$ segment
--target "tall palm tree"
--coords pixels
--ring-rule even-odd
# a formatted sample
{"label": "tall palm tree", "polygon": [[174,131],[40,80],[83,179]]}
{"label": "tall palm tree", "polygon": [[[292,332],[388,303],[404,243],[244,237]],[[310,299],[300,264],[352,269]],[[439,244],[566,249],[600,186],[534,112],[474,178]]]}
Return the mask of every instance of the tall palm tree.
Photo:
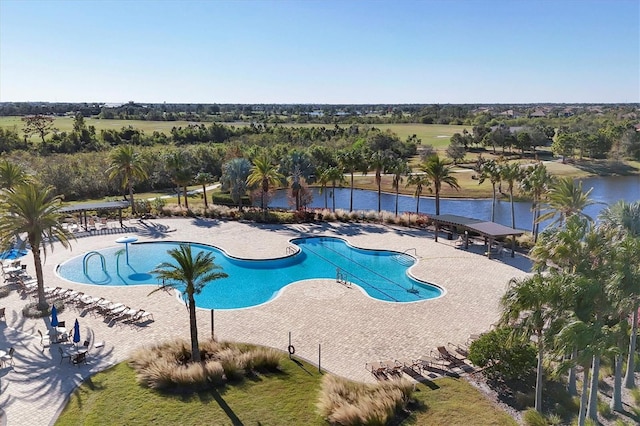
{"label": "tall palm tree", "polygon": [[440,159],[438,155],[434,155],[427,159],[420,168],[430,180],[434,189],[435,195],[436,215],[440,215],[440,193],[442,184],[446,184],[457,190],[460,188],[456,178],[452,174],[452,167],[450,167],[446,161]]}
{"label": "tall palm tree", "polygon": [[263,213],[263,217],[266,218],[266,211],[267,207],[266,202],[266,197],[271,186],[279,185],[284,178],[284,176],[279,172],[277,167],[265,153],[253,160],[253,165],[247,180],[247,184],[251,186],[259,185],[261,190],[261,206]]}
{"label": "tall palm tree", "polygon": [[46,257],[47,242],[52,250],[54,241],[58,240],[65,249],[70,248],[69,238],[72,238],[68,231],[62,227],[62,216],[60,212],[61,202],[61,196],[54,195],[54,188],[50,186],[44,186],[36,182],[30,182],[16,186],[2,195],[2,207],[4,211],[0,218],[0,242],[1,246],[7,246],[17,234],[26,233],[34,260],[38,291],[38,309],[45,311],[49,306],[45,298],[42,268],[42,253]]}
{"label": "tall palm tree", "polygon": [[538,354],[536,376],[535,409],[540,413],[542,408],[543,361],[545,346],[545,330],[549,330],[550,324],[562,314],[559,305],[562,298],[562,286],[560,282],[561,276],[557,274],[551,275],[545,275],[538,273],[532,276],[521,279],[512,279],[509,283],[509,288],[501,300],[503,311],[501,321],[505,324],[511,324],[516,332],[528,339],[532,336],[536,337]]}
{"label": "tall palm tree", "polygon": [[176,263],[163,262],[151,272],[165,283],[154,292],[168,287],[181,289],[186,297],[189,312],[192,353],[191,362],[200,362],[201,360],[199,348],[196,315],[195,295],[200,294],[206,285],[214,280],[229,277],[225,272],[215,272],[222,268],[214,262],[214,257],[211,252],[199,252],[194,259],[192,253],[191,244],[183,243],[178,247],[167,251]]}
{"label": "tall palm tree", "polygon": [[319,193],[324,194],[324,208],[327,209],[328,207],[327,193],[326,189],[327,185],[330,181],[328,172],[329,168],[318,167],[316,170],[316,183],[320,185]]}
{"label": "tall palm tree", "polygon": [[213,176],[210,173],[206,172],[199,172],[195,177],[195,182],[201,185],[202,185],[204,204],[205,202],[205,209],[208,209],[208,202],[207,198],[206,189],[207,184],[211,182],[213,180]]}
{"label": "tall palm tree", "polygon": [[246,158],[234,158],[223,164],[222,171],[221,181],[224,189],[228,189],[230,192],[232,200],[238,204],[239,210],[242,210],[242,199],[248,190],[247,179],[250,173],[251,168],[251,164]]}
{"label": "tall palm tree", "polygon": [[182,151],[177,151],[167,155],[167,165],[171,172],[173,181],[177,188],[178,200],[178,205],[181,206],[180,195],[181,188],[183,192],[185,203],[185,208],[189,209],[188,202],[187,187],[193,178],[186,158]]}
{"label": "tall palm tree", "polygon": [[326,172],[328,181],[332,182],[333,193],[332,200],[332,211],[336,212],[335,211],[336,185],[344,182],[344,172],[339,166],[333,166],[326,169]]}
{"label": "tall palm tree", "polygon": [[431,191],[430,184],[431,186],[431,181],[427,175],[422,173],[416,174],[410,174],[407,181],[407,186],[415,186],[414,197],[416,197],[416,214],[419,214],[419,209],[420,197],[425,187]]}
{"label": "tall palm tree", "polygon": [[539,221],[541,206],[542,199],[552,182],[552,178],[548,173],[545,165],[541,162],[537,162],[534,166],[530,166],[525,169],[520,184],[523,191],[531,196],[532,200],[532,204],[531,211],[533,212],[532,225],[532,231],[534,242],[534,244],[537,240],[539,232]]}
{"label": "tall palm tree", "polygon": [[395,190],[395,216],[397,217],[398,213],[398,209],[399,189],[400,185],[403,181],[403,177],[409,173],[410,169],[405,159],[400,158],[396,158],[390,162],[389,169],[393,176],[392,186]]}
{"label": "tall palm tree", "polygon": [[24,169],[17,164],[4,159],[5,160],[0,161],[0,189],[10,190],[16,186],[24,183],[28,181],[30,177]]}
{"label": "tall palm tree", "polygon": [[354,173],[362,168],[362,164],[363,160],[362,155],[359,151],[353,149],[349,150],[338,152],[338,162],[341,168],[346,172],[350,174],[350,197],[349,212],[353,211],[353,202],[354,180]]}
{"label": "tall palm tree", "polygon": [[596,203],[588,197],[593,189],[589,189],[585,194],[582,189],[582,182],[576,183],[572,178],[568,177],[556,179],[551,185],[547,194],[546,209],[547,213],[543,214],[538,219],[539,223],[557,216],[551,225],[562,225],[566,222],[567,218],[575,214],[582,216],[591,222],[594,220],[583,212],[585,208]]}
{"label": "tall palm tree", "polygon": [[123,189],[127,189],[131,206],[132,214],[135,214],[135,206],[133,192],[133,186],[135,181],[142,181],[148,178],[148,174],[143,160],[139,153],[135,151],[133,147],[128,145],[123,145],[116,148],[111,152],[110,159],[110,166],[107,170],[109,180],[114,180],[119,179]]}
{"label": "tall palm tree", "polygon": [[629,259],[638,258],[634,256],[634,249],[640,242],[640,201],[629,203],[622,200],[617,203],[604,209],[599,216],[601,226],[618,232],[619,236],[623,238],[623,243],[620,251],[616,251],[617,256],[620,261],[617,268],[625,288],[622,295],[621,300],[630,303],[631,317],[631,332],[627,362],[627,368],[624,379],[624,388],[635,388],[635,358],[638,320],[638,309],[640,309],[640,280],[636,275],[640,272],[636,262],[628,262]]}
{"label": "tall palm tree", "polygon": [[479,185],[483,183],[487,179],[489,179],[492,185],[493,196],[492,199],[492,206],[491,221],[495,221],[496,192],[496,186],[501,180],[500,166],[496,161],[492,159],[493,160],[483,160],[480,166],[479,171],[479,180],[478,178]]}
{"label": "tall palm tree", "polygon": [[371,154],[368,161],[368,166],[367,168],[375,171],[375,179],[377,187],[378,197],[378,213],[382,212],[381,211],[381,190],[382,174],[385,170],[387,166],[388,161],[388,157],[381,151],[376,151]]}
{"label": "tall palm tree", "polygon": [[519,164],[516,162],[503,165],[500,170],[502,182],[503,181],[507,183],[510,198],[511,210],[511,227],[515,229],[515,215],[513,195],[513,191],[515,183],[521,178],[522,174]]}

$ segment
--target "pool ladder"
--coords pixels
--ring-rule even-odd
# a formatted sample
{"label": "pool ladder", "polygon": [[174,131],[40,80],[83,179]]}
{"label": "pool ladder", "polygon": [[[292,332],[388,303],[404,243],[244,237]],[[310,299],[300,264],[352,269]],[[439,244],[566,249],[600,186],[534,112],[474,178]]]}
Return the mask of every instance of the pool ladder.
{"label": "pool ladder", "polygon": [[297,253],[298,252],[298,248],[293,246],[290,246],[290,245],[286,247],[286,254],[289,255],[293,255]]}
{"label": "pool ladder", "polygon": [[336,271],[336,282],[340,283],[349,288],[351,288],[351,283],[349,279],[349,275],[345,273],[339,268],[337,268]]}

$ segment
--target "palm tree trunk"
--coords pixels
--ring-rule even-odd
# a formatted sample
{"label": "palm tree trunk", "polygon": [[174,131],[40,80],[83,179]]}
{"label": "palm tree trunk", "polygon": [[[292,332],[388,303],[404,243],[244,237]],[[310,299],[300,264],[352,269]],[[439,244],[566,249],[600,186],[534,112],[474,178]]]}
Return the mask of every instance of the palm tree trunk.
{"label": "palm tree trunk", "polygon": [[398,205],[399,191],[397,187],[396,189],[395,207],[395,215],[397,218],[398,214]]}
{"label": "palm tree trunk", "polygon": [[350,204],[349,211],[352,212],[353,210],[353,200],[354,182],[354,174],[355,173],[351,172],[351,178],[350,187],[351,185],[350,192]]}
{"label": "palm tree trunk", "polygon": [[584,374],[582,388],[582,392],[580,400],[580,408],[578,420],[578,426],[584,426],[586,418],[586,410],[588,390],[589,376],[590,371],[589,367],[584,367]]}
{"label": "palm tree trunk", "polygon": [[208,204],[206,190],[206,185],[204,184],[202,185],[203,189],[203,196],[205,205],[205,209],[208,209]]}
{"label": "palm tree trunk", "polygon": [[516,229],[515,228],[515,214],[513,196],[513,190],[514,189],[510,188],[510,196],[511,210],[512,228]]}
{"label": "palm tree trunk", "polygon": [[436,215],[439,215],[440,213],[440,196],[439,191],[440,193],[438,186],[435,186],[435,197],[436,211]]}
{"label": "palm tree trunk", "polygon": [[542,332],[537,333],[538,347],[538,355],[536,375],[535,404],[534,402],[535,410],[541,413],[542,411],[542,397],[543,375],[543,359],[544,349],[542,337]]}
{"label": "palm tree trunk", "polygon": [[128,188],[130,199],[131,208],[132,214],[133,216],[135,213],[135,206],[133,192],[133,185],[130,179],[128,181]]}
{"label": "palm tree trunk", "polygon": [[416,211],[416,215],[419,215],[419,209],[420,197],[420,193],[417,194]]}
{"label": "palm tree trunk", "polygon": [[326,187],[325,185],[324,190],[324,208],[327,209],[328,207],[328,203]]}
{"label": "palm tree trunk", "polygon": [[34,242],[32,238],[29,238],[29,242],[32,248],[32,252],[34,260],[34,264],[36,273],[37,284],[38,304],[37,306],[39,310],[43,311],[47,309],[49,305],[45,297],[44,288],[44,282],[42,269],[42,265],[40,253],[40,248],[38,243]]}
{"label": "palm tree trunk", "polygon": [[622,408],[621,394],[622,382],[622,356],[618,354],[614,358],[614,363],[615,367],[614,374],[614,382],[611,401],[610,406],[613,411],[619,412],[623,411]]}
{"label": "palm tree trunk", "polygon": [[[572,396],[577,396],[577,389],[576,367],[572,366],[569,370],[568,377],[567,392]],[[577,350],[578,349],[574,348],[571,356],[574,361],[577,357]]]}
{"label": "palm tree trunk", "polygon": [[378,213],[382,212],[381,211],[381,177],[377,172],[376,176],[376,180],[378,189]]}
{"label": "palm tree trunk", "polygon": [[493,194],[492,202],[492,206],[491,221],[494,222],[495,220],[495,214],[496,196],[496,189],[495,184],[496,183],[492,182]]}
{"label": "palm tree trunk", "polygon": [[181,206],[181,190],[180,186],[177,186],[177,192],[178,204],[180,208]]}
{"label": "palm tree trunk", "polygon": [[196,307],[195,300],[192,293],[188,295],[189,302],[190,329],[192,352],[192,362],[199,362],[201,361],[200,357],[198,337],[196,318]]}
{"label": "palm tree trunk", "polygon": [[185,205],[186,209],[189,209],[188,203],[187,188],[185,185],[183,188],[184,193],[184,197]]}
{"label": "palm tree trunk", "polygon": [[635,388],[635,379],[634,375],[635,371],[635,360],[636,344],[637,334],[638,312],[639,307],[637,301],[633,307],[632,319],[631,334],[629,342],[629,350],[627,362],[627,368],[626,373],[624,379],[624,384],[625,388],[630,389]]}
{"label": "palm tree trunk", "polygon": [[335,198],[336,196],[335,191],[336,185],[335,187],[335,182],[334,180],[332,187],[332,211],[335,212]]}
{"label": "palm tree trunk", "polygon": [[589,394],[589,401],[587,411],[587,416],[597,422],[597,418],[598,412],[597,413],[598,392],[599,372],[600,362],[600,355],[596,353],[593,357],[592,364],[592,374],[590,387]]}

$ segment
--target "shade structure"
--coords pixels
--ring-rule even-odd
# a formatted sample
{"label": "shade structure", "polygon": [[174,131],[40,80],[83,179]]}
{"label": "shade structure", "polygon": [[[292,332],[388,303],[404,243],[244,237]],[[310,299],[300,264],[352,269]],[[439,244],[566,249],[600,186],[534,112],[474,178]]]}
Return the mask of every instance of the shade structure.
{"label": "shade structure", "polygon": [[55,305],[53,305],[51,309],[51,326],[56,327],[57,327],[59,322],[57,316],[57,309]]}
{"label": "shade structure", "polygon": [[81,339],[80,334],[80,329],[78,320],[76,319],[74,324],[73,341],[75,343],[79,343]]}

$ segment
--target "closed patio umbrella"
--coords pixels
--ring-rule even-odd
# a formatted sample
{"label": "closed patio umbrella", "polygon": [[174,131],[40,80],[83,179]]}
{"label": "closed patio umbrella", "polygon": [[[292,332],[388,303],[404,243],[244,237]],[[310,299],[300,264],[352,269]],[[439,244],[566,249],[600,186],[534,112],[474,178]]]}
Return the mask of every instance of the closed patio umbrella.
{"label": "closed patio umbrella", "polygon": [[73,342],[77,344],[78,343],[79,343],[81,339],[80,334],[80,329],[78,320],[76,318],[74,326],[73,338]]}
{"label": "closed patio umbrella", "polygon": [[51,326],[56,327],[57,327],[59,322],[57,316],[57,309],[55,305],[53,305],[51,309]]}

